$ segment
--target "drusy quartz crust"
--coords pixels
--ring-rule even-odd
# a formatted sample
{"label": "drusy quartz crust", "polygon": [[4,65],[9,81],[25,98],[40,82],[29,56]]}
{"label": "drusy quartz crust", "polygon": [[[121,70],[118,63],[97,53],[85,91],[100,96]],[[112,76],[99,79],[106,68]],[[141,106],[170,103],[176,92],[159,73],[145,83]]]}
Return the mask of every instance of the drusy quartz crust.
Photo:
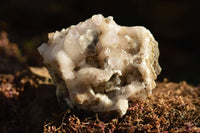
{"label": "drusy quartz crust", "polygon": [[140,26],[128,27],[118,25],[113,21],[113,17],[109,17],[105,18],[101,15],[95,15],[89,19],[74,26],[74,25],[66,29],[49,34],[49,40],[47,43],[43,43],[38,49],[42,57],[57,88],[57,96],[59,100],[63,100],[72,108],[74,107],[91,111],[102,112],[117,111],[122,116],[126,113],[128,106],[128,100],[134,98],[142,99],[152,92],[156,85],[155,80],[161,69],[158,63],[159,52],[158,45],[151,33],[145,28]]}

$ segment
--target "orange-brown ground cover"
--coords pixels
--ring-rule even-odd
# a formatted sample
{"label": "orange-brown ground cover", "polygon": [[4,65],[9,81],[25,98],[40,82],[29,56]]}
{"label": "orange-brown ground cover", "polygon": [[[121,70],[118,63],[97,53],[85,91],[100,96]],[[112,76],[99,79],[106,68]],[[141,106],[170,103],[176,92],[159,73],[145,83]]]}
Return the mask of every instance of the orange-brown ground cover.
{"label": "orange-brown ground cover", "polygon": [[195,87],[190,85],[185,81],[178,83],[169,82],[166,79],[162,82],[157,82],[157,86],[153,91],[152,95],[143,101],[134,100],[129,102],[129,108],[126,115],[121,118],[119,118],[113,114],[103,114],[80,111],[70,109],[62,110],[58,104],[55,91],[56,91],[56,87],[52,83],[51,79],[46,74],[45,68],[31,68],[26,66],[22,61],[16,45],[9,43],[5,36],[0,35],[0,103],[0,132],[6,133],[9,132],[52,132],[106,132],[110,133],[117,132],[161,132],[165,133],[172,132],[200,132],[200,87]]}

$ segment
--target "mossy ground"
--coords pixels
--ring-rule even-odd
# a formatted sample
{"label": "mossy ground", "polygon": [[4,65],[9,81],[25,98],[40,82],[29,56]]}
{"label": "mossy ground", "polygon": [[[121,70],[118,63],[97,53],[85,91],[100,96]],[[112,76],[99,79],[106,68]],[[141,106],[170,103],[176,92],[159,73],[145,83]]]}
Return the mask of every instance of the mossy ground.
{"label": "mossy ground", "polygon": [[110,133],[115,132],[162,132],[166,133],[171,132],[200,132],[200,87],[196,86],[196,87],[190,85],[185,81],[178,83],[169,82],[166,79],[162,82],[157,82],[157,86],[153,91],[152,95],[143,101],[134,100],[129,102],[129,107],[127,113],[121,118],[110,114],[108,115],[68,109],[64,111],[61,109],[57,101],[56,94],[56,89],[49,78],[41,75],[45,73],[43,68],[34,69],[36,72],[30,71],[30,70],[21,59],[22,58],[18,51],[17,45],[6,43],[6,46],[1,42],[7,42],[1,38],[0,39],[0,95],[0,132],[6,133],[11,132],[19,133],[24,132],[68,132],[106,132]]}
{"label": "mossy ground", "polygon": [[115,118],[107,116],[107,118],[96,113],[97,114],[90,115],[82,113],[78,113],[68,110],[62,117],[62,122],[50,122],[44,125],[44,132],[60,131],[65,132],[110,132],[108,133],[117,132],[162,132],[166,133],[171,132],[200,132],[200,92],[199,88],[190,86],[184,80],[183,82],[177,83],[167,82],[157,83],[157,88],[153,91],[153,95],[149,96],[145,101],[130,101],[128,110],[126,115],[121,118]]}

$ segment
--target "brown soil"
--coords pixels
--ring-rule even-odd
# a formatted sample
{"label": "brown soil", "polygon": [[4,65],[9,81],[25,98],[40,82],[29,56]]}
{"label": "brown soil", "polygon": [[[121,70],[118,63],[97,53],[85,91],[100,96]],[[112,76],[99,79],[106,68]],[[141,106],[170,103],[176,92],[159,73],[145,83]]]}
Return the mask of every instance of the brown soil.
{"label": "brown soil", "polygon": [[15,44],[10,44],[6,39],[2,40],[2,35],[0,35],[0,81],[0,132],[4,133],[13,132],[17,133],[26,132],[103,132],[111,133],[116,132],[162,132],[166,133],[171,132],[200,132],[200,87],[195,87],[190,85],[185,81],[178,83],[169,82],[165,78],[163,82],[157,82],[157,86],[154,90],[151,96],[150,96],[144,101],[132,100],[129,104],[129,108],[125,116],[119,119],[116,115],[94,113],[69,109],[65,110],[61,110],[55,94],[56,89],[47,75],[45,68],[32,68],[26,66],[21,59],[21,55],[14,52],[18,49]]}
{"label": "brown soil", "polygon": [[[153,95],[149,96],[145,101],[130,101],[129,106],[127,113],[124,117],[119,119],[107,116],[105,117],[100,114],[95,114],[86,115],[83,113],[77,113],[73,111],[69,110],[65,113],[63,117],[61,122],[50,122],[44,125],[44,132],[60,131],[67,132],[110,132],[108,133],[117,132],[162,132],[166,133],[171,132],[200,132],[200,89],[189,85],[184,81],[179,83],[165,82],[161,83],[157,83],[157,86],[153,92]],[[59,123],[60,127],[55,125]]]}

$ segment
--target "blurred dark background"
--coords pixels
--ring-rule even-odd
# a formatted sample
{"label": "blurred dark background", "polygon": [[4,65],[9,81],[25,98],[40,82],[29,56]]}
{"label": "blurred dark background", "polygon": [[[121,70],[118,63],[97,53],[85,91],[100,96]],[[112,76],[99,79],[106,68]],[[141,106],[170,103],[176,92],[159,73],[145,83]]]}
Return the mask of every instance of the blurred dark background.
{"label": "blurred dark background", "polygon": [[150,30],[159,43],[160,51],[160,64],[162,68],[162,72],[159,78],[160,82],[165,76],[171,81],[177,81],[185,80],[192,84],[196,84],[200,83],[200,49],[199,45],[200,33],[200,8],[200,0],[121,0],[102,0],[98,1],[90,0],[36,0],[32,1],[24,0],[0,0],[0,31],[6,31],[11,42],[17,43],[21,53],[26,59],[25,64],[33,66],[42,66],[42,60],[36,49],[41,43],[47,41],[47,33],[66,28],[71,25],[77,24],[79,22],[89,18],[94,14],[102,13],[105,17],[109,16],[113,16],[115,21],[120,25],[131,26],[144,26]]}

